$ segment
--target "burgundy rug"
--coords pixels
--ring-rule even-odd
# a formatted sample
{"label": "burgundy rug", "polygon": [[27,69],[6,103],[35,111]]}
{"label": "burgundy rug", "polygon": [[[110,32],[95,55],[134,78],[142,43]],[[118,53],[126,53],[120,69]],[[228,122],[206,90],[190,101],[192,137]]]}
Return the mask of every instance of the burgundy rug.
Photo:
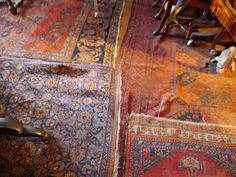
{"label": "burgundy rug", "polygon": [[[158,109],[159,104],[163,95],[167,93],[174,93],[175,89],[175,63],[174,58],[176,42],[176,39],[171,37],[164,40],[162,38],[153,36],[152,31],[158,26],[158,22],[153,17],[156,10],[151,6],[152,2],[151,0],[144,1],[142,0],[134,0],[131,14],[130,21],[126,35],[121,48],[121,56],[120,54],[122,76],[121,80],[121,115],[119,147],[120,157],[120,166],[122,169],[124,147],[124,143],[126,119],[127,114],[132,112],[149,114],[154,115]],[[121,169],[119,176],[121,176],[123,171]]]}

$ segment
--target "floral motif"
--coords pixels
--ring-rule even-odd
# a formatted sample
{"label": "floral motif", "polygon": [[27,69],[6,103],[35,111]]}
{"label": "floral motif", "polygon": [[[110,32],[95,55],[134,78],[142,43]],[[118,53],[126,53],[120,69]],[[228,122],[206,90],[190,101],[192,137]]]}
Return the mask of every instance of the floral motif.
{"label": "floral motif", "polygon": [[72,162],[76,162],[76,163],[80,162],[84,157],[85,159],[86,151],[85,150],[80,148],[81,147],[75,147],[77,148],[73,148],[69,151],[71,151],[70,154],[70,158]]}
{"label": "floral motif", "polygon": [[[44,62],[34,63],[33,62],[10,60],[0,60],[0,87],[4,89],[1,90],[0,105],[0,116],[13,118],[18,120],[25,124],[43,128],[51,134],[52,138],[49,142],[49,144],[45,144],[36,138],[23,138],[7,136],[1,136],[0,147],[0,166],[5,170],[0,169],[0,172],[20,177],[25,176],[45,176],[50,175],[63,176],[96,176],[98,173],[101,177],[111,173],[110,169],[111,153],[113,149],[113,130],[115,125],[113,115],[113,104],[108,105],[114,95],[108,86],[111,84],[112,70],[110,67],[101,66],[69,65],[52,64]],[[15,73],[22,78],[18,80],[11,80],[11,73]],[[102,89],[96,87],[99,85]]]}
{"label": "floral motif", "polygon": [[185,72],[183,73],[178,76],[178,80],[180,80],[183,86],[187,86],[195,82],[198,78],[197,72]]}

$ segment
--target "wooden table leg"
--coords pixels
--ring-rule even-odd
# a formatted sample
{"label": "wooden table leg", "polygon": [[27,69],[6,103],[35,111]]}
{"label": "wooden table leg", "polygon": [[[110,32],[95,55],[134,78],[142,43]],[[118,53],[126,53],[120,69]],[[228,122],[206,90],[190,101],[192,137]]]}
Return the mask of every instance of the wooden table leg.
{"label": "wooden table leg", "polygon": [[171,9],[173,4],[174,4],[173,0],[168,0],[166,3],[166,9],[163,17],[162,17],[160,25],[158,29],[154,31],[153,30],[153,35],[157,35],[156,36],[160,34],[161,31],[166,23],[167,20],[170,15]]}
{"label": "wooden table leg", "polygon": [[15,7],[13,2],[11,0],[7,0],[4,2],[6,2],[11,13],[14,15],[17,13],[16,7]]}
{"label": "wooden table leg", "polygon": [[94,9],[95,13],[94,11],[94,17],[97,17],[98,15],[98,1],[97,0],[93,0],[94,5]]}
{"label": "wooden table leg", "polygon": [[155,14],[154,18],[157,19],[159,19],[161,16],[164,10],[164,7],[166,3],[168,0],[164,0],[164,1],[159,11]]}
{"label": "wooden table leg", "polygon": [[5,2],[6,2],[11,13],[11,14],[16,15],[17,13],[17,7],[21,6],[23,4],[24,0],[21,0],[16,3],[11,0],[5,0]]}
{"label": "wooden table leg", "polygon": [[216,54],[215,47],[216,45],[220,40],[226,31],[226,30],[222,25],[219,30],[213,39],[210,52],[210,56],[214,56]]}
{"label": "wooden table leg", "polygon": [[156,0],[152,3],[152,7],[156,8],[156,6],[157,8],[161,0]]}

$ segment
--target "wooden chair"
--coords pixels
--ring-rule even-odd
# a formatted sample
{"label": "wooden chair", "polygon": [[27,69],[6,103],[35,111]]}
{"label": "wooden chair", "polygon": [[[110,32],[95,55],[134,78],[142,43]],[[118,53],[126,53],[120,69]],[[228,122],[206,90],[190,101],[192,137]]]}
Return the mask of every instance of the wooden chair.
{"label": "wooden chair", "polygon": [[[209,11],[210,3],[210,2],[202,0],[196,2],[195,0],[167,0],[164,6],[165,6],[165,11],[163,16],[161,20],[159,28],[152,33],[155,35],[159,35],[164,28],[165,27],[164,33],[166,32],[171,23],[175,23],[178,25],[187,32],[186,37],[187,38],[189,38],[190,34],[191,34],[192,30],[193,21],[198,18],[202,14],[203,10],[205,10]],[[179,20],[185,20],[189,21],[188,29],[184,28],[178,21]],[[192,15],[187,15],[189,14],[184,12],[189,10],[187,9],[190,8],[193,10],[195,9],[195,13],[190,14]],[[175,9],[171,12],[172,6],[175,5],[176,5]]]}
{"label": "wooden chair", "polygon": [[[163,14],[165,5],[168,0],[164,0],[162,4],[161,5],[160,9],[159,10],[154,16],[155,19],[159,19],[161,16]],[[156,0],[152,5],[153,7],[157,7],[159,4],[161,0]]]}
{"label": "wooden chair", "polygon": [[[210,7],[210,8],[212,12],[218,20],[219,24],[221,24],[218,29],[212,32],[206,33],[195,32],[190,35],[190,40],[188,41],[188,45],[192,45],[195,40],[203,40],[212,41],[210,55],[213,56],[217,53],[215,49],[216,44],[220,44],[225,46],[228,47],[232,46],[236,46],[236,1],[232,0],[224,0],[226,1],[218,0],[212,0]],[[226,33],[230,39],[231,37],[231,41],[226,42],[222,41],[221,42],[223,35],[224,37]],[[201,36],[205,36],[202,39]]]}

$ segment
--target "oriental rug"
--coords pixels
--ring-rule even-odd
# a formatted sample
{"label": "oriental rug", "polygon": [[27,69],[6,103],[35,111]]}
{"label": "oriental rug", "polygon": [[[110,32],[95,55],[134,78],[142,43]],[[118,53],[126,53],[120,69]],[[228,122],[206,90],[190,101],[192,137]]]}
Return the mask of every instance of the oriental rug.
{"label": "oriental rug", "polygon": [[113,1],[105,0],[99,0],[99,8],[100,12],[97,18],[94,17],[92,2],[88,0],[83,0],[79,1],[73,0],[63,1],[65,0],[48,0],[32,1],[26,0],[21,8],[18,9],[18,14],[14,16],[10,14],[9,10],[4,6],[0,6],[0,56],[7,57],[19,58],[40,59],[54,61],[85,63],[96,63],[108,65],[113,65],[114,51],[118,29],[119,19],[122,8],[123,0],[117,0]]}
{"label": "oriental rug", "polygon": [[0,176],[9,177],[22,177],[26,176],[35,177],[49,176],[60,177],[93,176],[113,176],[114,160],[116,142],[117,124],[117,119],[115,115],[114,100],[113,69],[107,66],[95,65],[62,64],[28,60],[15,60],[8,59],[4,60],[0,60],[0,117],[6,117],[18,120],[24,124],[43,128],[52,136],[47,145],[36,138],[25,138],[0,135]]}
{"label": "oriental rug", "polygon": [[134,0],[133,3],[128,29],[121,47],[120,54],[117,61],[120,61],[121,83],[121,104],[119,149],[120,155],[120,173],[122,173],[122,167],[124,147],[124,143],[126,119],[127,114],[132,112],[155,115],[162,97],[166,93],[173,93],[175,89],[175,62],[174,58],[176,42],[176,39],[170,38],[166,40],[162,40],[161,38],[155,38],[152,34],[152,32],[158,25],[153,16],[155,13],[155,9],[151,8],[152,0],[142,1],[144,0]]}
{"label": "oriental rug", "polygon": [[142,1],[144,0],[134,0],[133,3],[128,29],[121,47],[121,53],[119,57],[120,62],[121,82],[121,104],[119,145],[120,163],[119,165],[121,169],[119,175],[122,176],[122,169],[124,146],[125,131],[127,116],[131,112],[147,114],[153,116],[185,121],[211,123],[231,125],[236,125],[235,116],[236,116],[235,97],[236,90],[233,84],[236,78],[234,74],[230,73],[223,75],[216,74],[213,70],[206,67],[206,61],[210,59],[208,55],[209,49],[205,44],[200,47],[187,47],[184,33],[177,28],[172,28],[167,35],[159,35],[157,38],[152,35],[153,30],[158,28],[159,22],[152,17],[156,14],[156,9],[152,8],[152,0]]}
{"label": "oriental rug", "polygon": [[232,177],[236,176],[236,127],[230,126],[223,126],[212,124],[207,124],[195,123],[158,118],[142,115],[134,115],[134,114],[129,117],[127,132],[126,153],[125,176],[128,177],[185,177],[207,177],[211,176],[220,177]]}

